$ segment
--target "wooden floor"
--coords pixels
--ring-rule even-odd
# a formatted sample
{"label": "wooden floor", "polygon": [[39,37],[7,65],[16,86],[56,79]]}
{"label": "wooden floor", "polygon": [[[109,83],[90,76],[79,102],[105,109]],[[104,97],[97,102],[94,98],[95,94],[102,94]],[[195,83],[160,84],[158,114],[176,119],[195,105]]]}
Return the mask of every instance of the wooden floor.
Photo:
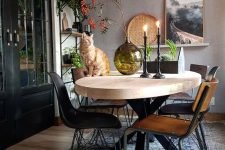
{"label": "wooden floor", "polygon": [[[73,133],[73,130],[64,126],[53,126],[27,139],[8,148],[7,150],[69,150],[71,145]],[[206,139],[208,147],[209,150],[225,150],[225,121],[221,121],[223,122],[217,122],[205,123]],[[90,130],[85,132],[87,133],[91,131]],[[131,148],[132,150],[135,148]]]}
{"label": "wooden floor", "polygon": [[33,136],[13,146],[8,148],[7,150],[69,150],[69,149],[71,145],[73,134],[73,130],[64,126],[55,126],[48,128],[48,129],[41,132],[40,133]]}

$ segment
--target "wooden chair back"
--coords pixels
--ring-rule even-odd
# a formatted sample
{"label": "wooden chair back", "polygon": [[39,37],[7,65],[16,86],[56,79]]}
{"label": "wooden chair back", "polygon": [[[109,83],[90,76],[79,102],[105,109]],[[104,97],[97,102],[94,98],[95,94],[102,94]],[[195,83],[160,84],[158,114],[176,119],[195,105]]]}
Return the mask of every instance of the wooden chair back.
{"label": "wooden chair back", "polygon": [[199,111],[201,112],[205,112],[208,108],[211,100],[216,90],[218,84],[218,80],[214,78],[215,79],[211,79],[213,80],[209,82],[202,82],[200,86],[195,99],[192,106],[192,111],[194,112],[196,111],[202,97],[203,93],[203,92],[207,86],[208,88],[208,90],[205,96],[206,97],[203,97],[201,106]]}

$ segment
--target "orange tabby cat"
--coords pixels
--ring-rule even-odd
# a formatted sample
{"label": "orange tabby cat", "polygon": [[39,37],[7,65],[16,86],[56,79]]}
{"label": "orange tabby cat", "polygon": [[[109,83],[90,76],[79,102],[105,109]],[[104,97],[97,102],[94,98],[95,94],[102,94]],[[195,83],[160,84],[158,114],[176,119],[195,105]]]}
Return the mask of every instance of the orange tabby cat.
{"label": "orange tabby cat", "polygon": [[108,75],[110,71],[110,67],[109,60],[106,54],[100,49],[95,47],[94,45],[93,34],[90,36],[88,36],[84,33],[83,33],[81,38],[80,49],[80,53],[83,60],[88,70],[88,76],[97,76]]}

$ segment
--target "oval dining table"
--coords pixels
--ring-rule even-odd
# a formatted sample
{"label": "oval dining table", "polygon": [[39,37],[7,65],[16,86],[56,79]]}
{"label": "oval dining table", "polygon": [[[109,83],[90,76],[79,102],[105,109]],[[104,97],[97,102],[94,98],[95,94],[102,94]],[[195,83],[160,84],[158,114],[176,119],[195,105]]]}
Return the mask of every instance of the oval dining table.
{"label": "oval dining table", "polygon": [[[180,92],[184,92],[196,87],[200,85],[201,81],[201,75],[197,73],[189,71],[185,71],[184,73],[174,74],[165,74],[165,79],[140,78],[140,73],[132,75],[122,75],[118,73],[113,72],[110,76],[85,77],[80,79],[75,82],[75,91],[80,95],[85,97],[89,97],[94,99],[113,100],[117,100],[126,99],[131,107],[137,114],[139,119],[143,119],[148,115],[154,113],[165,101],[169,96],[169,95]],[[170,143],[166,137],[160,136],[155,135],[156,138],[161,144],[165,149],[177,149],[174,145],[170,146],[171,142]],[[144,149],[144,137],[145,137],[143,133],[138,133],[136,143],[136,150]],[[150,103],[151,98],[154,98],[154,101]]]}

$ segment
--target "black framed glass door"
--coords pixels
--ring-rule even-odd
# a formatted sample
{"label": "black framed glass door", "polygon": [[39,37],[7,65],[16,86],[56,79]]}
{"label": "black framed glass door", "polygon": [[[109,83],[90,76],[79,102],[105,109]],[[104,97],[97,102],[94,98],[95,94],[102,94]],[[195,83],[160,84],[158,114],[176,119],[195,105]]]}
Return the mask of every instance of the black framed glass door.
{"label": "black framed glass door", "polygon": [[52,125],[54,117],[53,94],[53,87],[49,82],[47,72],[52,69],[51,27],[50,0],[0,0],[0,77],[0,150],[10,145],[34,134]]}
{"label": "black framed glass door", "polygon": [[13,96],[14,88],[12,82],[13,84],[13,69],[14,63],[13,58],[12,35],[11,30],[12,32],[11,19],[12,13],[10,9],[9,9],[13,4],[13,2],[5,0],[0,0],[0,53],[0,149],[2,149],[12,141],[15,131],[14,125],[15,123],[14,117],[15,109],[14,111]]}

